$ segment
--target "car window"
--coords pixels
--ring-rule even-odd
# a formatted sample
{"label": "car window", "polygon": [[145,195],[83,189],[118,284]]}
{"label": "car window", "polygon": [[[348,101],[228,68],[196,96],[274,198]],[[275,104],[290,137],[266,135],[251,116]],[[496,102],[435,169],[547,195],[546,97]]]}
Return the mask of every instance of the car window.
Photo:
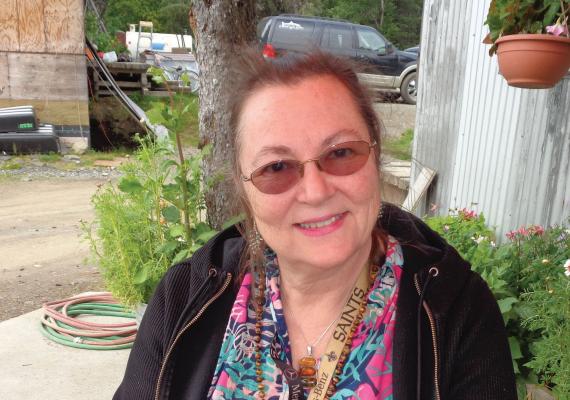
{"label": "car window", "polygon": [[323,35],[321,41],[321,46],[323,47],[335,49],[352,49],[352,32],[350,28],[332,25],[326,25],[323,31]]}
{"label": "car window", "polygon": [[368,50],[376,52],[380,52],[385,51],[386,47],[386,41],[377,33],[371,30],[357,29],[358,45],[359,49]]}
{"label": "car window", "polygon": [[257,36],[260,40],[261,39],[265,38],[269,29],[271,20],[268,16],[259,22],[257,26]]}
{"label": "car window", "polygon": [[310,40],[315,27],[315,23],[308,21],[278,20],[274,32],[272,41],[276,42],[294,44],[298,44],[306,42]]}

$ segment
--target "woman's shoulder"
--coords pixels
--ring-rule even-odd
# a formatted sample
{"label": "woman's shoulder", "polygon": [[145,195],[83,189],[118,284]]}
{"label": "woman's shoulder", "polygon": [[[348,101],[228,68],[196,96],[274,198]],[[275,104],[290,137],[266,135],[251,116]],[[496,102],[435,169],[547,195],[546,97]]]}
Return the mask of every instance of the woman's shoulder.
{"label": "woman's shoulder", "polygon": [[[236,227],[233,226],[218,233],[194,253],[191,257],[171,266],[163,278],[163,285],[168,287],[177,286],[198,285],[212,273],[213,268],[216,275],[228,272],[233,273],[237,272],[241,255],[244,247],[245,242]],[[187,285],[180,284],[187,281]],[[183,290],[188,290],[188,287],[184,287]]]}

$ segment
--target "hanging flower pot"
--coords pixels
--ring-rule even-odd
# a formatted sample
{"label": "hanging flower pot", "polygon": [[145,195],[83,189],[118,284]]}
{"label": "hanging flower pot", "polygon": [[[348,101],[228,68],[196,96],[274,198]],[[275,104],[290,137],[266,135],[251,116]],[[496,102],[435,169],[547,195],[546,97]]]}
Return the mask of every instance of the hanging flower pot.
{"label": "hanging flower pot", "polygon": [[498,54],[499,70],[511,86],[536,89],[553,87],[568,71],[570,67],[570,0],[532,0],[528,1],[512,0],[491,0],[485,24],[489,26],[489,33],[483,42],[492,45],[489,51],[489,55]]}
{"label": "hanging flower pot", "polygon": [[570,67],[570,38],[545,34],[516,34],[503,36],[496,40],[498,61],[500,71],[510,86],[522,88],[530,88],[539,89],[552,87],[565,76]]}

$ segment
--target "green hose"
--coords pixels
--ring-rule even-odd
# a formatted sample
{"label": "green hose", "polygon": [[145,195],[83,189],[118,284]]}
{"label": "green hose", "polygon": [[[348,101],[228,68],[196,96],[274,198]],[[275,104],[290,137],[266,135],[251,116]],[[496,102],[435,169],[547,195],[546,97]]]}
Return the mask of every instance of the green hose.
{"label": "green hose", "polygon": [[109,293],[99,293],[94,295],[82,296],[44,304],[44,314],[42,318],[40,331],[46,338],[63,345],[76,348],[94,350],[112,350],[127,349],[132,347],[136,333],[136,323],[120,321],[115,324],[106,324],[90,322],[84,319],[76,319],[75,317],[81,315],[90,315],[134,319],[136,314],[116,302]]}

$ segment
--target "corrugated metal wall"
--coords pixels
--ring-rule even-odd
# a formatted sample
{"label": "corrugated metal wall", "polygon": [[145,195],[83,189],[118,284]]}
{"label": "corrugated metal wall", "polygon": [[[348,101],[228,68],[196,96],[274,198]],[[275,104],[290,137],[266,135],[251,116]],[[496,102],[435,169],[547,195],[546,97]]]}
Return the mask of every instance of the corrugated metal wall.
{"label": "corrugated metal wall", "polygon": [[437,204],[440,213],[446,213],[449,208],[466,207],[484,213],[490,225],[496,226],[499,236],[523,224],[534,223],[548,225],[559,223],[570,217],[570,77],[568,76],[552,90],[523,90],[509,87],[499,74],[496,57],[489,58],[488,46],[481,43],[488,30],[483,24],[486,17],[489,1],[425,0],[423,20],[419,88],[413,156],[416,160],[411,176],[416,176],[422,164],[438,170],[437,180],[430,190],[426,203],[419,213],[425,213],[428,205]]}

